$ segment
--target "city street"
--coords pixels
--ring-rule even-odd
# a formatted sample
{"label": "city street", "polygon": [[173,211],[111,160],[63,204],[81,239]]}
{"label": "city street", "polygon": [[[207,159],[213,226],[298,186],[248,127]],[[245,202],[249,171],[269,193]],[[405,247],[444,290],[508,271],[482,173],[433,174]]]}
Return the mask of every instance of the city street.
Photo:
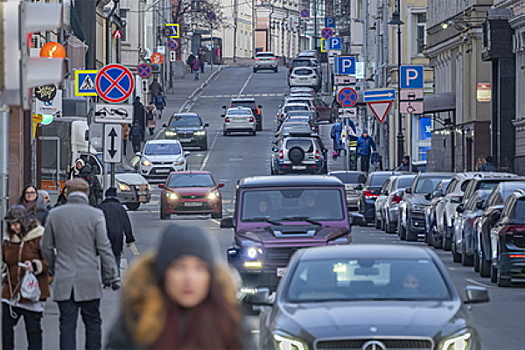
{"label": "city street", "polygon": [[[179,96],[184,92],[189,96],[200,85],[189,80],[175,81],[177,97],[168,95],[168,106],[164,112],[163,123],[184,105],[186,110],[199,113],[205,123],[209,123],[208,132],[208,151],[190,150],[189,165],[190,170],[206,170],[212,172],[217,181],[226,184],[222,189],[224,217],[233,213],[233,199],[238,179],[249,176],[270,174],[271,147],[276,125],[275,118],[279,106],[287,89],[285,68],[281,67],[277,74],[270,72],[252,73],[251,67],[227,67],[218,72],[203,89],[195,94],[189,102]],[[463,294],[467,285],[485,286],[489,291],[491,302],[472,306],[472,312],[485,349],[521,349],[525,343],[525,334],[522,330],[525,317],[521,304],[524,300],[525,283],[514,283],[513,288],[498,288],[487,279],[483,279],[471,268],[452,263],[451,253],[440,250],[436,251],[446,266],[458,290]],[[135,212],[129,212],[132,221],[137,247],[141,253],[155,248],[163,228],[170,223],[176,223],[182,227],[193,226],[204,228],[216,238],[219,252],[225,259],[226,249],[232,241],[233,234],[231,229],[220,229],[219,221],[205,216],[174,216],[168,221],[161,221],[159,215],[159,200],[160,190],[156,184],[152,184],[152,201]],[[253,96],[258,104],[262,105],[263,129],[255,137],[244,134],[222,136],[222,106],[227,105],[232,97]],[[352,231],[353,243],[408,244],[424,246],[424,242],[409,243],[400,241],[395,234],[387,234],[372,227],[362,227],[354,226]],[[58,345],[58,309],[55,303],[48,299],[43,321],[45,349],[55,349]],[[118,312],[118,292],[105,291],[102,303],[104,337]],[[324,124],[319,128],[325,144],[331,149],[330,124]],[[23,325],[19,324],[16,331],[18,348],[26,347]],[[329,170],[344,170],[344,157],[329,161]],[[258,333],[258,317],[249,316],[248,321],[255,338]],[[125,248],[124,277],[126,267],[133,262],[134,256]],[[83,346],[83,327],[79,327],[77,336]],[[202,77],[202,83],[209,77],[208,73]],[[158,131],[162,122],[157,124]],[[325,95],[326,102],[330,102]]]}

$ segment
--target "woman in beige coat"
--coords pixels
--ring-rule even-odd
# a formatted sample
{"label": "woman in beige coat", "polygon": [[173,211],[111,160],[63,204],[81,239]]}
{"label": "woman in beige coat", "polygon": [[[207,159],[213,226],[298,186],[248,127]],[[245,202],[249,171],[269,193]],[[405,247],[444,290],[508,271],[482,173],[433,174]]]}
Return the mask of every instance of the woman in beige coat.
{"label": "woman in beige coat", "polygon": [[153,101],[152,101],[145,107],[146,119],[146,125],[149,130],[150,135],[153,135],[156,125],[157,114],[157,110],[155,105]]}

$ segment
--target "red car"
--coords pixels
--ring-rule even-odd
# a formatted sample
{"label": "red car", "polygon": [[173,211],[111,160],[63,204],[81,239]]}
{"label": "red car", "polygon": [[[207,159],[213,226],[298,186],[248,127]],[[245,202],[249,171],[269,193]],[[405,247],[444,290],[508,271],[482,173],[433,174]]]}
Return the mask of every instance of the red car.
{"label": "red car", "polygon": [[204,171],[181,171],[179,172],[172,172],[167,179],[165,184],[160,184],[159,187],[164,189],[161,193],[160,212],[160,216],[161,220],[169,219],[171,214],[178,214],[182,215],[189,214],[206,214],[210,213],[212,218],[222,218],[222,196],[219,188],[224,187],[224,183],[217,183],[210,172]]}

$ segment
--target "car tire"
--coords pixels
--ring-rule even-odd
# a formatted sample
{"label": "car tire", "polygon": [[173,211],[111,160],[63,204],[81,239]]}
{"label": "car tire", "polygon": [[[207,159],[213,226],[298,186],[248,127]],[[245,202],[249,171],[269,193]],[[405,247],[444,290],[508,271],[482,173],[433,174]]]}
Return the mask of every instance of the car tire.
{"label": "car tire", "polygon": [[216,219],[221,219],[223,217],[222,210],[221,208],[221,211],[218,213],[211,213],[211,218]]}
{"label": "car tire", "polygon": [[483,248],[482,246],[481,254],[479,258],[480,262],[480,266],[479,273],[481,277],[490,277],[491,273],[491,265],[490,260],[488,261],[484,258],[483,253]]}
{"label": "car tire", "polygon": [[257,69],[254,68],[253,71],[253,73],[257,73]]}
{"label": "car tire", "polygon": [[496,283],[498,287],[511,287],[512,284],[511,277],[506,276],[502,275],[501,270],[502,269],[497,269],[497,274]]}
{"label": "car tire", "polygon": [[473,256],[473,265],[475,272],[480,272],[480,263],[481,265],[480,258],[478,252],[475,252]]}
{"label": "car tire", "polygon": [[278,69],[277,67],[274,69],[274,73],[278,73]]}
{"label": "car tire", "polygon": [[223,136],[228,136],[228,132],[227,131],[223,131]]}
{"label": "car tire", "polygon": [[408,228],[404,231],[406,231],[406,240],[412,242],[414,242],[418,240],[418,234],[409,228]]}
{"label": "car tire", "polygon": [[160,214],[160,219],[163,220],[169,220],[171,216],[170,214],[166,214],[161,205]]}
{"label": "car tire", "polygon": [[497,278],[498,270],[491,262],[490,271],[490,281],[494,283],[498,282],[497,281]]}
{"label": "car tire", "polygon": [[252,136],[256,136],[257,134],[256,130],[255,132],[254,130],[251,134]]}
{"label": "car tire", "polygon": [[474,260],[473,256],[468,256],[464,251],[461,255],[461,262],[462,266],[473,266],[474,264]]}
{"label": "car tire", "polygon": [[132,202],[130,203],[125,203],[125,204],[128,209],[128,210],[133,211],[137,211],[141,204],[140,202]]}
{"label": "car tire", "polygon": [[381,220],[377,219],[377,215],[376,218],[374,220],[374,226],[376,229],[380,229],[381,227]]}
{"label": "car tire", "polygon": [[292,164],[296,165],[301,163],[303,161],[305,154],[304,150],[300,147],[294,146],[288,151],[288,157],[292,163]]}
{"label": "car tire", "polygon": [[452,258],[453,262],[457,263],[461,262],[461,255],[457,253],[456,246],[456,244],[454,240],[452,240],[451,245],[450,252],[451,250]]}
{"label": "car tire", "polygon": [[405,241],[407,238],[406,234],[407,236],[406,230],[400,222],[398,225],[398,231],[400,240],[401,240]]}

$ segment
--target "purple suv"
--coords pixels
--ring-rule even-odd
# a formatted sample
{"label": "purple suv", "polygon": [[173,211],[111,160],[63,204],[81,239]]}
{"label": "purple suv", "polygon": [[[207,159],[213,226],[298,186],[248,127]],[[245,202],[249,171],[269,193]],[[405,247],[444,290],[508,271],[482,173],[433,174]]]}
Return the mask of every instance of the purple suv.
{"label": "purple suv", "polygon": [[301,248],[332,245],[345,245],[351,242],[351,222],[348,212],[344,185],[338,178],[319,175],[298,175],[296,176],[265,176],[244,178],[239,181],[236,192],[235,212],[233,217],[226,218],[221,221],[221,228],[234,228],[234,243],[227,251],[228,262],[238,270],[243,280],[243,287],[250,288],[267,287],[275,291],[280,278],[284,275],[289,261],[294,252]]}

